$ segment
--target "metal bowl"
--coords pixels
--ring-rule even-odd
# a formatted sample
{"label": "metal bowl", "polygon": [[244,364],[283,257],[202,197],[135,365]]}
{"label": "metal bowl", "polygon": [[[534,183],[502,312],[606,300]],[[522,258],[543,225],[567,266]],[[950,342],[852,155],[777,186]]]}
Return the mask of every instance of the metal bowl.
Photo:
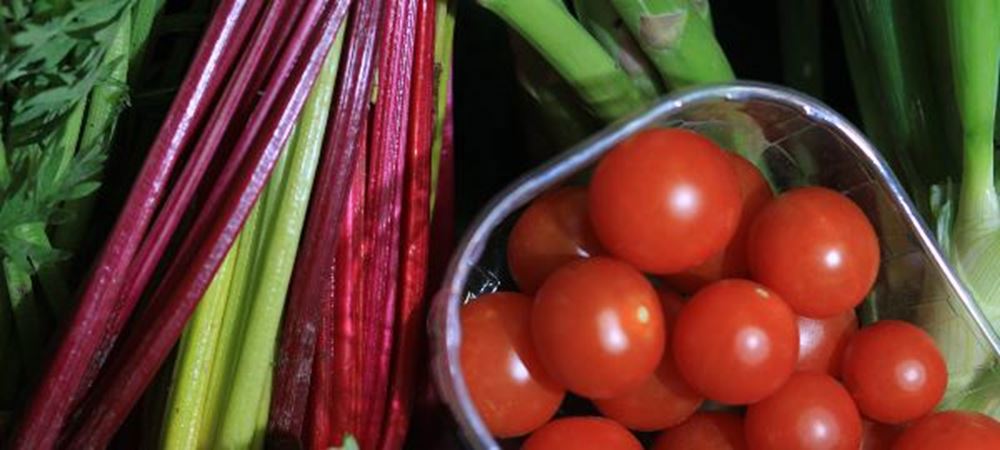
{"label": "metal bowl", "polygon": [[877,283],[861,311],[877,312],[879,318],[910,320],[925,300],[924,291],[932,286],[951,307],[950,312],[960,317],[985,351],[1000,356],[1000,341],[955,271],[947,263],[932,234],[881,155],[851,123],[819,101],[782,87],[743,82],[686,90],[667,97],[643,113],[618,122],[520,178],[488,203],[466,232],[455,253],[441,289],[434,298],[429,324],[432,337],[432,368],[439,392],[452,412],[468,445],[478,449],[500,449],[499,443],[491,437],[471,402],[461,371],[459,356],[461,333],[458,310],[464,302],[478,294],[500,289],[515,290],[506,273],[505,238],[520,209],[545,191],[585,176],[600,157],[617,143],[637,131],[652,126],[677,126],[694,129],[712,136],[725,147],[737,147],[760,167],[777,189],[806,184],[826,186],[846,194],[861,206],[877,229],[882,245],[882,265]]}

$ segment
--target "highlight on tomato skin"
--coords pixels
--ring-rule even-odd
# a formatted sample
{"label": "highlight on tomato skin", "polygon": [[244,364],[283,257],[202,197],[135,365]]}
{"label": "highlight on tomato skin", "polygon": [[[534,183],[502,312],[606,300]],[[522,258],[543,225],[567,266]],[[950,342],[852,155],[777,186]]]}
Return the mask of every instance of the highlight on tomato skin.
{"label": "highlight on tomato skin", "polygon": [[529,324],[532,300],[522,294],[510,292],[499,292],[482,296],[462,306],[459,314],[463,333],[460,351],[462,372],[473,403],[490,432],[497,437],[513,437],[526,434],[546,423],[556,412],[565,395],[565,390],[546,373],[539,360],[531,339]]}
{"label": "highlight on tomato skin", "polygon": [[795,374],[773,395],[748,407],[744,425],[750,450],[793,449],[857,450],[861,442],[861,418],[851,396],[838,382],[828,375],[815,372],[800,372]]}
{"label": "highlight on tomato skin", "polygon": [[749,272],[747,264],[746,243],[750,227],[757,215],[774,197],[773,191],[761,172],[749,161],[736,153],[727,153],[740,187],[741,197],[741,211],[736,231],[724,249],[697,266],[679,273],[665,276],[664,280],[681,293],[692,294],[709,283],[727,278],[748,278]]}
{"label": "highlight on tomato skin", "polygon": [[[677,369],[669,346],[667,346],[661,361],[655,372],[638,388],[621,395],[607,399],[593,399],[594,405],[602,414],[633,430],[640,431],[658,431],[681,423],[693,414],[703,402],[704,398],[684,381]],[[661,287],[657,289],[661,301],[666,322],[671,325],[681,306],[681,297]]]}
{"label": "highlight on tomato skin", "polygon": [[800,315],[815,318],[825,318],[845,312],[858,306],[872,288],[878,273],[880,257],[879,243],[873,227],[861,209],[847,197],[829,189],[812,186],[792,189],[779,195],[759,212],[751,228],[747,243],[748,264],[752,278],[776,292]]}
{"label": "highlight on tomato skin", "polygon": [[844,384],[865,416],[884,423],[899,424],[919,418],[932,411],[944,395],[947,384],[947,368],[940,352],[933,340],[925,331],[909,323],[896,320],[882,320],[857,331],[850,340],[844,354],[842,365],[842,376]]}
{"label": "highlight on tomato skin", "polygon": [[642,450],[642,445],[626,428],[614,421],[600,417],[568,417],[554,420],[532,433],[522,445],[520,450],[555,450],[559,449],[588,450]]}
{"label": "highlight on tomato skin", "polygon": [[637,133],[621,142],[603,157],[594,171],[588,191],[589,210],[594,230],[607,252],[645,272],[657,274],[677,273],[698,265],[723,249],[735,233],[740,213],[740,190],[727,153],[707,138],[688,130],[669,128],[652,128]]}
{"label": "highlight on tomato skin", "polygon": [[515,281],[522,292],[532,295],[548,275],[566,263],[575,259],[588,257],[605,253],[591,227],[587,206],[587,190],[583,187],[570,186],[548,192],[532,202],[517,220],[508,238],[507,251],[508,266]]}
{"label": "highlight on tomato skin", "polygon": [[900,435],[893,446],[893,450],[988,450],[1000,448],[1000,424],[995,419],[980,413],[964,411],[945,411],[932,414],[921,419],[910,426]]}
{"label": "highlight on tomato skin", "polygon": [[571,262],[554,272],[537,292],[531,315],[532,336],[542,362],[548,373],[570,391],[587,398],[609,398],[637,388],[651,376],[661,360],[666,342],[666,327],[658,295],[650,283],[639,271],[625,263],[608,257],[594,257]]}
{"label": "highlight on tomato skin", "polygon": [[851,337],[858,330],[858,319],[853,309],[841,314],[823,319],[814,319],[798,315],[797,322],[799,333],[799,358],[796,367],[796,371],[811,371],[822,372],[834,377],[839,377],[841,364],[844,351]]}
{"label": "highlight on tomato skin", "polygon": [[698,411],[687,420],[678,426],[666,430],[658,436],[651,450],[743,450],[748,449],[745,438],[743,418],[736,414],[727,412],[712,412]]}
{"label": "highlight on tomato skin", "polygon": [[687,301],[677,318],[671,337],[672,350],[679,369],[685,380],[705,397],[721,403],[733,405],[755,403],[777,391],[793,372],[798,356],[798,332],[795,315],[779,296],[761,285],[747,280],[732,279],[719,281],[704,288]]}

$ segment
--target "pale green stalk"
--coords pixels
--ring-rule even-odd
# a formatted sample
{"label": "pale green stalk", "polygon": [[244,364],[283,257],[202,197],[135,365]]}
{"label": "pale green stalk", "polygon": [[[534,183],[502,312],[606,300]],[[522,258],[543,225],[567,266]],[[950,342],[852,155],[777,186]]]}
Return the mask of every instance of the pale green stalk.
{"label": "pale green stalk", "polygon": [[252,444],[257,426],[258,410],[257,406],[262,396],[262,387],[270,376],[274,352],[274,343],[277,338],[285,299],[293,268],[321,150],[335,84],[343,37],[341,30],[301,114],[294,136],[282,156],[283,161],[272,176],[265,194],[265,219],[258,259],[259,263],[254,271],[253,285],[250,291],[250,310],[245,322],[245,333],[239,347],[226,407],[217,433],[216,448],[243,448]]}
{"label": "pale green stalk", "polygon": [[650,62],[631,35],[617,13],[608,0],[574,0],[574,8],[578,19],[625,71],[630,77],[633,83],[644,97],[651,100],[657,98],[664,90],[658,75]]}
{"label": "pale green stalk", "polygon": [[616,62],[568,11],[559,2],[530,0],[479,0],[479,3],[499,16],[531,43],[564,79],[571,85],[598,117],[610,121],[638,110],[647,104],[642,95],[625,72]]}
{"label": "pale green stalk", "polygon": [[207,395],[204,407],[203,419],[199,425],[197,444],[196,448],[201,449],[213,448],[217,426],[227,399],[229,385],[235,365],[236,351],[241,341],[244,323],[250,307],[249,286],[255,255],[255,249],[261,223],[260,202],[252,210],[233,248],[237,251],[233,265],[233,277],[227,295],[226,306],[213,360],[213,369],[209,378]]}
{"label": "pale green stalk", "polygon": [[257,408],[258,412],[251,449],[256,450],[263,450],[265,445],[268,420],[272,389],[273,371],[268,369],[265,381],[261,387],[263,391]]}
{"label": "pale green stalk", "polygon": [[226,307],[227,297],[233,277],[233,268],[237,253],[235,245],[227,255],[201,300],[187,327],[180,343],[177,360],[175,364],[171,390],[167,403],[161,448],[167,449],[188,449],[197,448],[200,425],[205,418],[205,403],[208,391],[210,378],[214,368],[215,353]]}
{"label": "pale green stalk", "polygon": [[435,106],[434,129],[431,154],[431,181],[430,210],[433,214],[436,198],[436,191],[440,169],[440,161],[443,144],[443,131],[446,118],[446,110],[448,102],[448,93],[452,75],[453,45],[455,18],[455,0],[436,0],[434,65],[435,69],[435,91],[434,96]]}
{"label": "pale green stalk", "polygon": [[735,77],[726,57],[715,37],[707,9],[707,2],[687,0],[610,0],[634,37],[670,87],[674,89],[699,84],[733,81]]}

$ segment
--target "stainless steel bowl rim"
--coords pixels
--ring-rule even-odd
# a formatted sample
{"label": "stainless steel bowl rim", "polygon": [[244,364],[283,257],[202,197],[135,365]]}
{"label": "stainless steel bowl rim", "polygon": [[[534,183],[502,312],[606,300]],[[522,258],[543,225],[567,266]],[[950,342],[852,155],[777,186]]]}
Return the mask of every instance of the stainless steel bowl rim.
{"label": "stainless steel bowl rim", "polygon": [[970,291],[947,261],[928,227],[881,155],[862,133],[846,119],[816,99],[788,88],[756,82],[736,82],[682,90],[665,97],[645,111],[618,121],[519,178],[489,201],[470,225],[451,260],[444,284],[435,296],[429,320],[432,340],[432,369],[439,392],[474,448],[500,449],[499,445],[491,438],[486,442],[474,442],[490,434],[470,401],[466,384],[461,373],[459,351],[461,336],[459,313],[470,272],[482,254],[492,231],[501,222],[540,194],[594,163],[616,143],[642,129],[649,127],[663,117],[700,103],[719,101],[735,102],[762,101],[774,103],[795,110],[807,118],[840,134],[857,154],[878,172],[879,179],[906,215],[917,224],[915,234],[926,255],[939,269],[957,296],[965,312],[986,339],[995,354],[1000,354],[1000,339],[974,300]]}

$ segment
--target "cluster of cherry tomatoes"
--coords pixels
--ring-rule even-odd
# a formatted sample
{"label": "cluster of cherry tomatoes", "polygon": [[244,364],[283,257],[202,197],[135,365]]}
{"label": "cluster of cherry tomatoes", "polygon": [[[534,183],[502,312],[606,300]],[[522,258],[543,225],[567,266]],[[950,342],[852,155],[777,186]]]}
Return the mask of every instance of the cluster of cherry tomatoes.
{"label": "cluster of cherry tomatoes", "polygon": [[[633,432],[659,432],[652,440],[654,450],[719,449],[1000,449],[1000,425],[986,416],[959,412],[932,413],[947,388],[947,367],[932,339],[922,329],[902,321],[883,320],[859,329],[854,311],[871,289],[879,270],[879,245],[875,231],[861,209],[840,193],[820,187],[795,188],[775,196],[761,173],[747,160],[726,152],[701,135],[682,129],[657,128],[643,131],[620,143],[598,163],[588,187],[565,187],[541,196],[522,213],[508,238],[508,266],[521,292],[499,292],[481,296],[463,306],[461,364],[471,398],[489,430],[498,438],[526,437],[522,449],[642,449]],[[590,401],[595,414],[555,418],[568,392]]]}

